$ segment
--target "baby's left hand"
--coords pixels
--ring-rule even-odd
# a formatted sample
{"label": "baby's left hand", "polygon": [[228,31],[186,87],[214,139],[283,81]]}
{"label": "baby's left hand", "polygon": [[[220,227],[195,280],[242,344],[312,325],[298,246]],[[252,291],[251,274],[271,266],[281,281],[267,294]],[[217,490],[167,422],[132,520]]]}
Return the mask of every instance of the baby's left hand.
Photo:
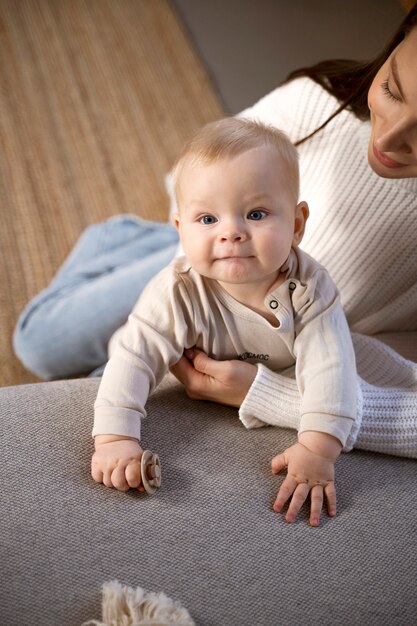
{"label": "baby's left hand", "polygon": [[313,452],[300,441],[273,458],[271,464],[272,472],[277,474],[287,467],[287,475],[279,491],[273,506],[274,511],[280,512],[287,501],[291,499],[285,518],[288,523],[293,522],[310,493],[311,500],[310,521],[311,526],[318,526],[323,505],[324,496],[326,496],[328,514],[333,517],[336,513],[336,491],[334,481],[334,462],[338,455],[337,453],[333,459],[332,454]]}

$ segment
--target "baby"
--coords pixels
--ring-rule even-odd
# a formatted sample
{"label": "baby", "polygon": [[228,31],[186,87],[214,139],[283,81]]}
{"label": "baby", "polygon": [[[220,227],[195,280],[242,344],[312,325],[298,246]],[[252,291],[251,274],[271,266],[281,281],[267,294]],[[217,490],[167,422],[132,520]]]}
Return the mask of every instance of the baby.
{"label": "baby", "polygon": [[[203,127],[185,147],[173,169],[178,210],[174,217],[185,255],[176,259],[153,279],[140,297],[115,345],[103,375],[95,405],[94,437],[95,451],[92,461],[92,476],[96,481],[121,490],[132,488],[142,489],[140,473],[140,429],[147,399],[171,366],[178,362],[187,348],[198,347],[215,359],[247,359],[252,363],[261,363],[278,372],[294,368],[302,400],[298,442],[272,459],[272,471],[277,473],[286,467],[287,473],[274,504],[278,513],[290,499],[286,520],[292,522],[309,494],[311,498],[310,524],[318,525],[325,496],[329,515],[336,514],[336,495],[334,481],[334,464],[346,441],[356,416],[356,374],[354,354],[349,331],[335,286],[325,269],[299,248],[309,213],[307,203],[298,201],[299,177],[297,152],[285,134],[277,129],[242,119],[226,118]],[[247,428],[263,425],[257,418],[244,418]]]}

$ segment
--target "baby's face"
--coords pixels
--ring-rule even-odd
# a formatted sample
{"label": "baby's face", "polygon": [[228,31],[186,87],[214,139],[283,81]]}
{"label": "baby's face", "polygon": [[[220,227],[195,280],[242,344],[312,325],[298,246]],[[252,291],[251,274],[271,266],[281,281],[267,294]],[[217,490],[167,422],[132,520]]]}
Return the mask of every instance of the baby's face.
{"label": "baby's face", "polygon": [[275,149],[266,145],[249,150],[232,158],[225,158],[210,164],[185,162],[178,181],[177,189],[179,212],[175,218],[184,251],[191,265],[202,275],[226,283],[243,284],[257,281],[274,282],[281,267],[285,263],[292,245],[297,245],[301,240],[308,211],[304,202],[298,206],[287,182],[291,172]]}

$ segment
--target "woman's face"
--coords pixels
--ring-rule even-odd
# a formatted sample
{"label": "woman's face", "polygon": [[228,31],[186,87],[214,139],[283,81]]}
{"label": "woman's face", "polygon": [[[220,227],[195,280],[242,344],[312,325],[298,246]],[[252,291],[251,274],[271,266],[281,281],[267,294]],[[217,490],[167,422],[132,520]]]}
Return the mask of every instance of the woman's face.
{"label": "woman's face", "polygon": [[389,178],[402,178],[417,177],[417,26],[409,34],[406,38],[393,52],[376,75],[368,94],[368,103],[370,111],[372,129],[368,152],[368,161],[375,173],[382,177]]}

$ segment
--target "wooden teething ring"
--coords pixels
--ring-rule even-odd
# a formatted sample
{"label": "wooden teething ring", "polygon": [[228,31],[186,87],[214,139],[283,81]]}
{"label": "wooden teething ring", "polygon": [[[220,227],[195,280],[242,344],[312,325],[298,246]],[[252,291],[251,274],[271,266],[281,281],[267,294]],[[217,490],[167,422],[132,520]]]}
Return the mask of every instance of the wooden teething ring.
{"label": "wooden teething ring", "polygon": [[150,495],[154,494],[161,485],[161,466],[158,454],[153,453],[149,450],[144,450],[141,460],[141,471],[142,483],[147,493]]}

